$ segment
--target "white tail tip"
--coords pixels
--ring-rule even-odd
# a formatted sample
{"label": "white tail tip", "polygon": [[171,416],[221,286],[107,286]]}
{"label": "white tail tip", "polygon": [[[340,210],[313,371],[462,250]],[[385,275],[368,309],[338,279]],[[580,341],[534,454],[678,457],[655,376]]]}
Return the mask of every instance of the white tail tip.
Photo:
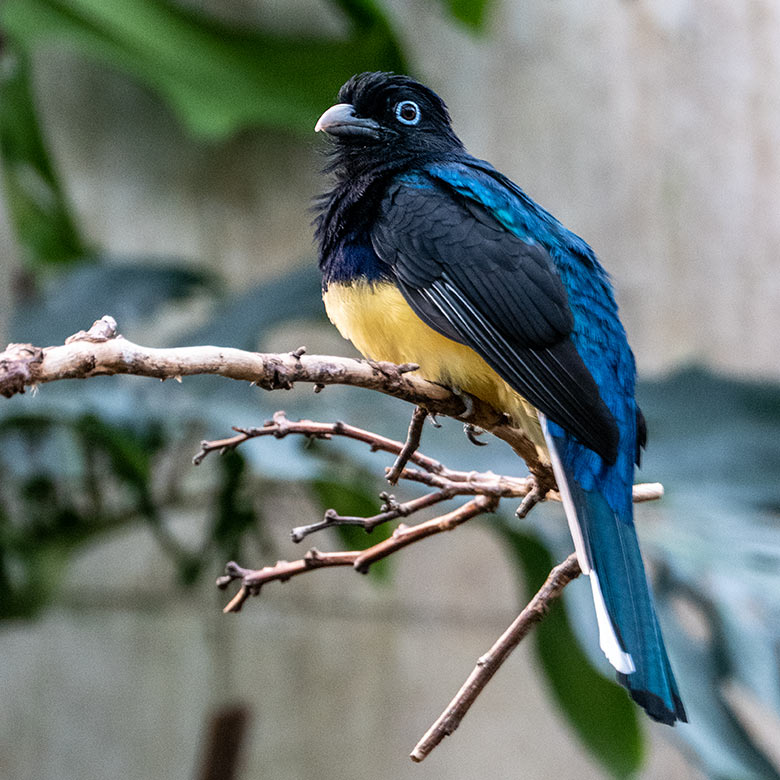
{"label": "white tail tip", "polygon": [[599,630],[600,646],[609,661],[616,670],[624,674],[632,674],[636,669],[631,655],[623,650],[616,634],[611,620],[608,614],[605,601],[601,589],[598,577],[594,569],[589,573]]}

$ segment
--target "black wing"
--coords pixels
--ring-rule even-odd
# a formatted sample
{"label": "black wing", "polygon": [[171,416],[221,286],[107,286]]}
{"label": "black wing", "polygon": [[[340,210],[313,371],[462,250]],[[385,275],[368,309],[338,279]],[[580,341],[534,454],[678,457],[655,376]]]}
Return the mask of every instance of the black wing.
{"label": "black wing", "polygon": [[596,384],[569,337],[574,324],[566,293],[547,250],[540,244],[524,241],[508,231],[481,205],[434,185],[421,187],[398,182],[389,189],[371,235],[376,253],[393,268],[400,290],[417,315],[436,331],[475,350],[508,384],[552,420],[611,463],[615,461],[618,438],[617,424],[602,400]]}

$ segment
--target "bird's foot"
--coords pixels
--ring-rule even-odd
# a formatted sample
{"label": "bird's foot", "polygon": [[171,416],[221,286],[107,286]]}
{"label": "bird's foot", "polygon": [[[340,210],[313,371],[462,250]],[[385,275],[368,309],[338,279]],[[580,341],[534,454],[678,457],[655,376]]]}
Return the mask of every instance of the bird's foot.
{"label": "bird's foot", "polygon": [[466,424],[468,424],[469,419],[475,417],[475,400],[473,396],[457,387],[450,387],[451,392],[457,396],[460,399],[464,406],[464,412],[458,418],[467,421]]}
{"label": "bird's foot", "polygon": [[488,442],[482,441],[477,438],[485,433],[485,430],[470,423],[464,423],[463,428],[464,433],[471,443],[477,446],[487,446]]}
{"label": "bird's foot", "polygon": [[370,359],[364,359],[367,364],[373,369],[384,376],[390,379],[395,379],[403,375],[419,369],[419,365],[414,363],[397,364],[386,361],[378,361]]}

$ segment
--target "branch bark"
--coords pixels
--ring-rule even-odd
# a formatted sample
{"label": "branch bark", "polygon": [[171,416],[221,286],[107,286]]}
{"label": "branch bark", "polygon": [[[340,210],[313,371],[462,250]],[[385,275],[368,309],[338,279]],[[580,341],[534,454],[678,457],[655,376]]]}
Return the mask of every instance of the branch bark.
{"label": "branch bark", "polygon": [[276,580],[284,581],[318,568],[338,566],[351,566],[360,573],[367,573],[372,564],[411,544],[433,535],[454,529],[466,521],[485,513],[494,511],[498,503],[498,498],[480,495],[462,506],[444,515],[414,526],[399,525],[390,537],[373,546],[361,551],[331,552],[321,552],[315,548],[309,550],[303,558],[295,561],[278,561],[275,565],[256,570],[246,569],[233,562],[226,565],[226,574],[217,580],[217,586],[224,590],[235,580],[241,580],[241,588],[224,609],[224,613],[239,612],[247,598],[258,594],[265,583]]}
{"label": "branch bark", "polygon": [[543,585],[530,602],[485,655],[479,658],[474,669],[448,706],[420,740],[410,755],[413,761],[420,762],[447,736],[454,732],[473,703],[501,665],[534,625],[542,620],[549,610],[551,605],[562,593],[565,587],[581,573],[576,554],[572,553],[565,561],[554,568]]}
{"label": "branch bark", "polygon": [[393,485],[397,483],[400,476],[404,468],[420,445],[423,427],[428,414],[427,410],[422,407],[416,406],[409,427],[406,440],[394,463],[387,473],[386,478],[389,483]]}
{"label": "branch bark", "polygon": [[547,485],[554,485],[550,464],[541,459],[534,445],[523,432],[507,424],[505,415],[479,399],[470,398],[469,409],[462,397],[441,386],[415,376],[415,364],[401,365],[332,356],[308,356],[303,348],[287,353],[258,353],[226,347],[202,346],[159,349],[140,346],[118,335],[115,321],[107,315],[94,323],[90,329],[71,336],[64,345],[41,348],[28,344],[10,344],[0,356],[0,395],[7,397],[24,392],[25,388],[63,379],[86,379],[95,376],[125,374],[181,381],[185,375],[212,374],[250,383],[267,390],[291,389],[296,382],[314,383],[316,389],[333,384],[349,385],[382,392],[423,408],[430,413],[449,416],[482,428],[508,443],[526,462],[531,472]]}
{"label": "branch bark", "polygon": [[[308,420],[292,421],[280,409],[262,427],[236,428],[236,436],[218,440],[201,442],[201,448],[192,459],[197,466],[212,452],[224,453],[254,438],[272,436],[279,439],[291,435],[301,435],[307,438],[329,440],[336,435],[367,443],[373,451],[385,451],[398,456],[393,466],[386,469],[388,482],[401,460],[419,465],[421,470],[402,468],[397,478],[424,484],[437,490],[431,493],[404,503],[397,502],[393,496],[383,492],[379,496],[386,502],[379,514],[363,518],[340,516],[335,509],[327,510],[323,519],[314,523],[294,528],[291,532],[293,541],[300,542],[310,534],[335,525],[359,525],[369,532],[382,523],[401,517],[406,517],[422,509],[460,495],[485,495],[497,498],[522,498],[522,502],[516,512],[519,517],[525,517],[533,506],[544,500],[562,500],[556,489],[542,494],[535,477],[521,478],[495,474],[491,472],[461,471],[450,469],[434,459],[420,453],[416,448],[419,443],[419,431],[411,432],[424,417],[416,414],[410,427],[410,435],[404,444],[343,422],[325,423]],[[634,502],[654,500],[663,496],[663,486],[657,482],[634,485]]]}

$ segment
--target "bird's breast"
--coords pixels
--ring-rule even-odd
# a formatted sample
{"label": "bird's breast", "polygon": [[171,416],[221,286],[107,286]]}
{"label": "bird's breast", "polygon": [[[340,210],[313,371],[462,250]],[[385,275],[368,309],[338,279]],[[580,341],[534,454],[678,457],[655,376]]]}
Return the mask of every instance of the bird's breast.
{"label": "bird's breast", "polygon": [[420,367],[418,373],[425,379],[467,392],[489,403],[497,409],[509,414],[526,428],[530,417],[534,429],[538,428],[535,411],[471,348],[443,336],[420,319],[394,284],[387,282],[354,281],[348,284],[329,284],[323,298],[328,316],[344,338],[349,339],[366,358],[397,363],[417,363]]}

